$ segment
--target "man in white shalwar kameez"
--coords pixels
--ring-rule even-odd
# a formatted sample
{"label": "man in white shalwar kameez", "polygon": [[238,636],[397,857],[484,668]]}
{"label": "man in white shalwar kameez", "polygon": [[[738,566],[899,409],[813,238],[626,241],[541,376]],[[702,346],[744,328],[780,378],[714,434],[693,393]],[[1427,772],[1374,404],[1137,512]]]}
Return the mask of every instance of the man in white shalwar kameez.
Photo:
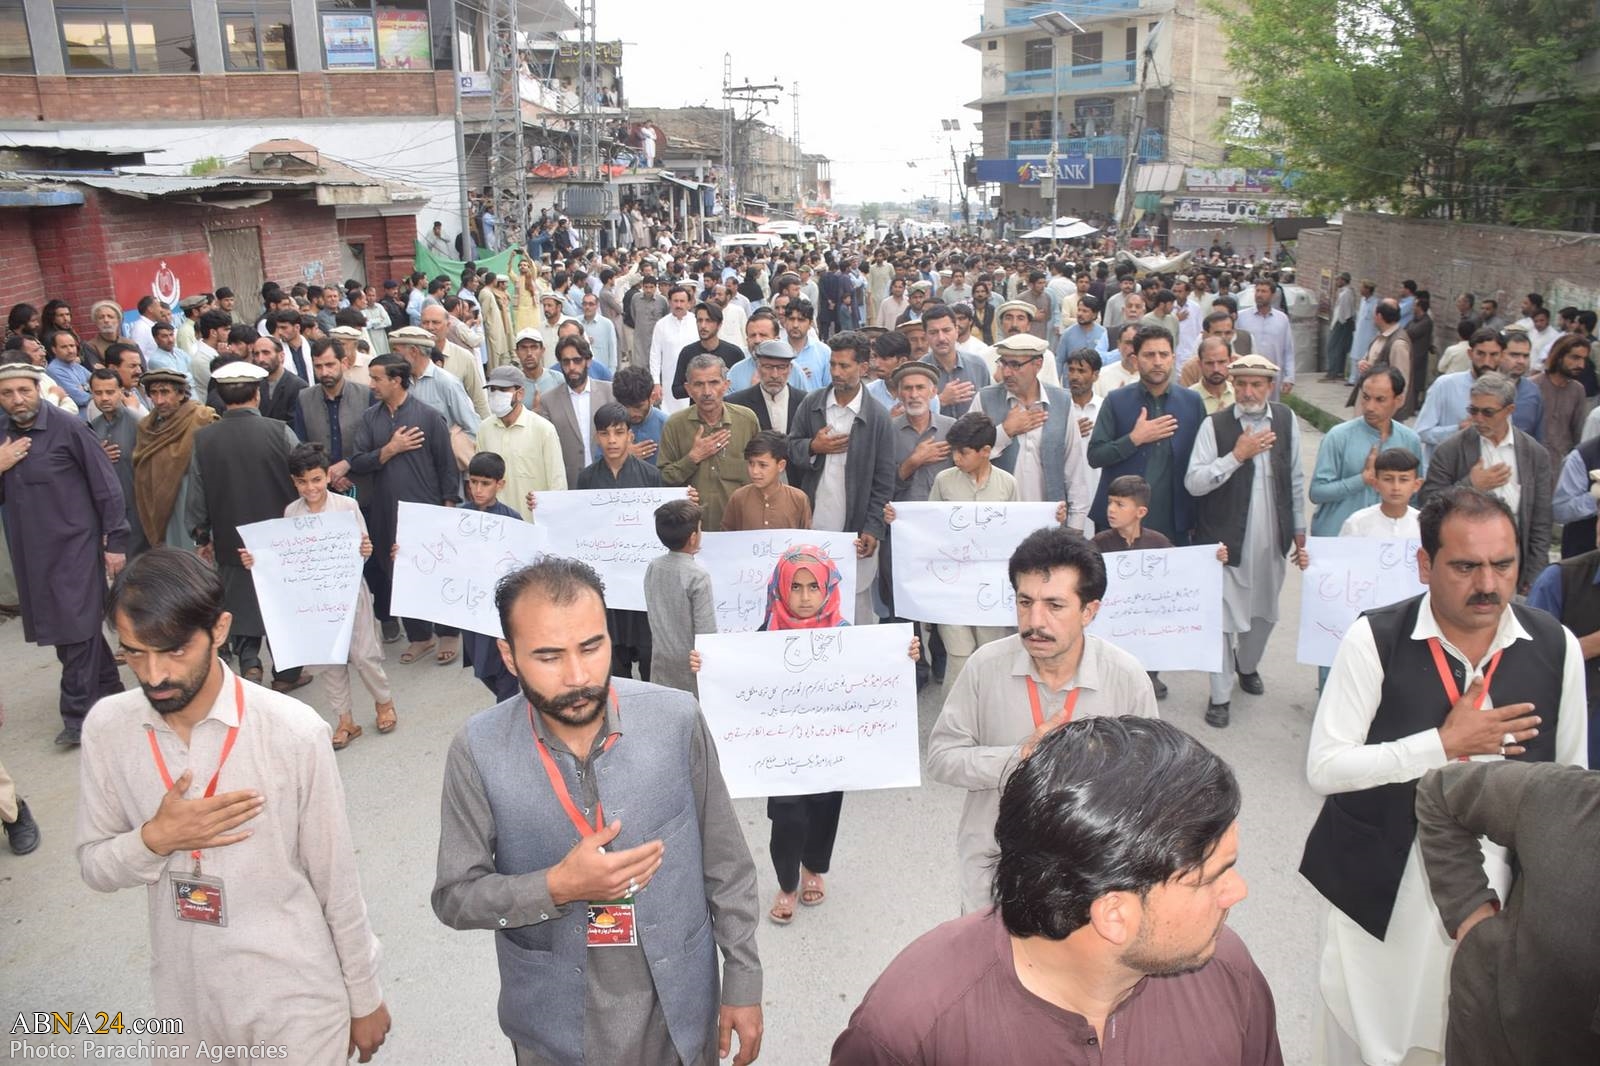
{"label": "man in white shalwar kameez", "polygon": [[[1310,785],[1327,798],[1300,869],[1329,901],[1317,982],[1324,1007],[1314,1022],[1313,1062],[1321,1066],[1436,1066],[1442,1064],[1452,944],[1428,888],[1411,812],[1416,780],[1455,759],[1547,759],[1584,766],[1588,745],[1583,656],[1575,638],[1545,613],[1511,605],[1517,584],[1516,526],[1505,506],[1473,490],[1457,488],[1440,495],[1423,510],[1419,573],[1429,592],[1361,616],[1346,633],[1323,692],[1309,739],[1307,770]],[[1373,798],[1404,784],[1392,810],[1408,815],[1411,836],[1382,936],[1374,935],[1370,902],[1381,899],[1372,874],[1384,864],[1382,843],[1403,841],[1404,820],[1373,821]],[[1505,849],[1484,839],[1484,873],[1503,901],[1511,882]]]}
{"label": "man in white shalwar kameez", "polygon": [[[380,947],[367,922],[328,724],[302,702],[240,679],[217,657],[231,626],[216,572],[191,553],[158,547],[134,559],[110,594],[111,613],[127,663],[141,688],[100,700],[84,722],[77,852],[83,879],[100,892],[146,887],[156,1016],[182,1018],[182,1036],[142,1038],[150,1044],[187,1045],[190,1059],[207,1043],[206,1061],[249,1063],[269,1055],[302,1066],[341,1066],[355,1049],[365,1063],[382,1043],[390,1023],[377,974]],[[279,1048],[213,1057],[217,1047]]]}
{"label": "man in white shalwar kameez", "polygon": [[[1211,675],[1206,722],[1218,728],[1228,726],[1235,670],[1244,691],[1257,696],[1265,692],[1258,668],[1278,615],[1279,597],[1290,555],[1305,569],[1305,488],[1297,418],[1285,405],[1268,401],[1279,368],[1259,354],[1236,358],[1229,366],[1237,402],[1205,420],[1200,426],[1183,483],[1196,500],[1196,542],[1226,544],[1229,553],[1224,573],[1224,621],[1222,671]],[[1243,513],[1242,531],[1236,519]]]}

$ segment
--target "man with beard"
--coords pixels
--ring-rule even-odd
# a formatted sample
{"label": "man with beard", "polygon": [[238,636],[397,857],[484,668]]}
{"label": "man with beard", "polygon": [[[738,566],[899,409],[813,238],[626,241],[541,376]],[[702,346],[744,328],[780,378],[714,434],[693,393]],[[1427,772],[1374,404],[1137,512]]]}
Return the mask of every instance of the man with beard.
{"label": "man with beard", "polygon": [[727,403],[747,408],[756,415],[760,429],[787,434],[789,424],[806,393],[793,382],[794,351],[790,346],[774,339],[759,340],[752,348],[751,358],[756,365],[756,383],[747,388],[729,392],[726,397]]}
{"label": "man with beard", "polygon": [[[1244,899],[1248,888],[1238,871],[1240,791],[1228,765],[1177,728],[1152,718],[1096,716],[1061,724],[1053,716],[1004,785],[993,830],[999,848],[991,908],[982,909],[934,929],[901,952],[869,990],[832,1049],[833,1066],[946,1066],[963,1063],[1117,1062],[1195,1066],[1282,1066],[1272,993],[1244,944],[1225,924],[1229,909]],[[1014,758],[1014,744],[992,755],[996,763]]]}
{"label": "man with beard", "polygon": [[1040,378],[1040,368],[1049,356],[1049,346],[1031,333],[1003,339],[996,347],[1001,381],[979,390],[975,405],[993,420],[998,434],[993,464],[1015,477],[1019,500],[1035,502],[1065,501],[1065,520],[1072,528],[1081,529],[1092,498],[1084,452],[1086,447],[1072,413],[1071,396],[1064,389],[1045,385]]}
{"label": "man with beard", "polygon": [[[706,1066],[729,1054],[738,1033],[737,1066],[756,1060],[762,1034],[762,973],[756,949],[756,871],[720,771],[716,747],[691,695],[613,676],[602,581],[586,563],[553,556],[501,578],[495,596],[504,634],[498,649],[523,692],[469,719],[451,743],[445,769],[434,912],[450,928],[494,930],[501,982],[499,1018],[520,1066],[580,1063],[681,1063]],[[672,824],[670,848],[650,831]],[[719,1001],[717,951],[723,955]]]}
{"label": "man with beard", "polygon": [[688,396],[684,378],[688,363],[699,354],[712,354],[721,358],[730,371],[745,359],[745,352],[721,337],[721,332],[724,320],[724,310],[713,302],[702,302],[694,307],[693,312],[697,337],[696,342],[687,346],[679,353],[676,368],[668,390],[673,397],[685,400]]}
{"label": "man with beard", "polygon": [[[261,416],[259,384],[267,373],[255,363],[236,362],[223,365],[212,375],[227,410],[218,422],[194,434],[190,472],[192,483],[185,513],[188,528],[202,556],[216,564],[223,585],[225,602],[233,618],[231,644],[244,679],[259,683],[263,675],[260,655],[265,629],[252,577],[240,560],[240,525],[281,518],[287,505],[298,497],[288,476],[288,455],[299,442],[286,424]],[[290,692],[311,682],[299,667],[280,671],[274,666],[272,686],[278,692]],[[258,338],[259,344],[276,346],[273,338]]]}
{"label": "man with beard", "polygon": [[727,386],[727,367],[720,357],[710,354],[693,357],[686,371],[687,389],[693,405],[670,416],[662,432],[658,463],[665,486],[691,485],[699,492],[705,532],[720,531],[722,510],[733,491],[748,481],[748,472],[743,458],[744,448],[760,429],[757,417],[749,408],[724,403]]}
{"label": "man with beard", "polygon": [[1199,366],[1199,379],[1191,387],[1201,398],[1208,416],[1234,406],[1235,394],[1229,370],[1234,356],[1225,340],[1215,334],[1208,334],[1202,337],[1192,364]]}
{"label": "man with beard", "polygon": [[[309,387],[309,381],[286,369],[285,350],[277,337],[257,337],[251,344],[249,360],[265,372],[261,387],[259,410],[263,417],[287,424],[291,423],[298,407],[298,396]],[[320,345],[325,349],[331,345],[330,341],[321,340],[307,343],[307,364],[312,363],[315,346]],[[218,403],[225,406],[219,395]]]}
{"label": "man with beard", "polygon": [[156,370],[145,376],[144,386],[150,401],[150,415],[139,422],[137,440],[132,456],[135,497],[142,534],[151,547],[167,546],[186,549],[195,547],[186,518],[188,500],[193,488],[190,473],[194,435],[199,429],[216,421],[219,416],[211,406],[191,400],[187,377],[173,370]]}
{"label": "man with beard", "polygon": [[1429,459],[1438,446],[1461,430],[1470,428],[1472,421],[1466,412],[1472,383],[1485,374],[1497,369],[1504,351],[1505,340],[1497,330],[1485,328],[1477,330],[1469,339],[1468,357],[1471,365],[1469,370],[1443,375],[1435,380],[1429,389],[1415,423],[1415,428]]}
{"label": "man with beard", "polygon": [[100,624],[107,577],[114,577],[125,564],[129,535],[122,492],[115,469],[84,420],[44,403],[40,390],[45,375],[31,364],[4,363],[0,371],[0,503],[4,508],[4,530],[18,588],[24,640],[54,648],[62,668],[59,705],[63,726],[54,743],[66,746],[78,745],[85,716],[98,698],[123,690]]}
{"label": "man with beard", "polygon": [[574,486],[580,473],[599,456],[594,443],[593,413],[614,399],[610,382],[590,380],[592,355],[588,342],[580,333],[558,339],[555,350],[557,365],[564,378],[564,385],[547,393],[542,402],[543,415],[553,426],[558,437],[565,470],[565,485]]}
{"label": "man with beard", "polygon": [[940,412],[956,419],[971,409],[978,392],[993,382],[986,360],[960,352],[956,346],[958,332],[952,312],[942,304],[931,305],[920,319],[928,340],[929,352],[921,359],[937,370]]}
{"label": "man with beard", "polygon": [[[86,725],[81,765],[77,852],[82,878],[101,893],[143,886],[147,893],[154,996],[157,1012],[183,1021],[182,1037],[162,1037],[162,1044],[285,1046],[294,1061],[311,1066],[341,1066],[357,1049],[366,1062],[383,1042],[390,1024],[377,974],[380,947],[368,924],[328,726],[310,707],[240,680],[219,658],[232,622],[218,575],[189,552],[157,548],[135,560],[111,592],[108,615],[140,690],[103,699]],[[217,791],[225,767],[226,789]]]}
{"label": "man with beard", "polygon": [[1362,417],[1345,421],[1330,429],[1320,444],[1309,492],[1311,502],[1317,506],[1310,524],[1311,535],[1321,537],[1338,536],[1345,520],[1356,512],[1379,502],[1375,464],[1379,452],[1398,447],[1422,457],[1421,443],[1415,431],[1397,420],[1396,413],[1407,390],[1402,372],[1393,366],[1379,366],[1366,371],[1358,385],[1359,407]]}
{"label": "man with beard", "polygon": [[88,424],[116,472],[123,496],[125,513],[129,526],[129,542],[126,554],[131,557],[147,549],[148,545],[140,525],[133,482],[133,456],[137,442],[138,426],[143,416],[128,409],[123,402],[119,379],[115,373],[102,367],[91,372],[89,385],[92,407]]}
{"label": "man with beard", "polygon": [[[1329,903],[1318,975],[1322,1003],[1316,1037],[1318,1061],[1334,1066],[1404,1062],[1434,1066],[1443,1060],[1448,988],[1454,945],[1429,891],[1417,839],[1417,780],[1430,770],[1458,762],[1512,759],[1585,765],[1587,733],[1584,662],[1579,640],[1545,611],[1513,603],[1519,581],[1519,538],[1513,512],[1500,500],[1467,486],[1449,485],[1422,507],[1417,568],[1427,593],[1366,612],[1351,625],[1340,646],[1311,727],[1306,770],[1311,788],[1327,798],[1305,845],[1300,871]],[[1512,869],[1505,847],[1485,841],[1482,871],[1499,900],[1506,899]],[[1468,954],[1454,954],[1457,967]]]}
{"label": "man with beard", "polygon": [[350,479],[346,460],[353,454],[355,438],[363,415],[372,402],[370,387],[346,379],[346,365],[338,349],[332,344],[314,347],[312,366],[316,387],[302,390],[298,395],[292,425],[298,438],[306,443],[321,443],[331,464],[343,464],[343,472],[336,477],[330,472],[330,486],[335,492],[348,493],[353,487],[364,512],[370,508],[370,480],[366,478]]}
{"label": "man with beard", "polygon": [[1306,569],[1304,472],[1300,457],[1298,420],[1286,405],[1268,401],[1279,368],[1260,355],[1240,356],[1229,366],[1236,396],[1235,404],[1210,416],[1200,426],[1183,484],[1195,499],[1196,543],[1221,543],[1227,548],[1223,595],[1223,670],[1212,674],[1206,723],[1219,728],[1228,726],[1234,671],[1244,692],[1259,696],[1265,691],[1258,669],[1277,617],[1279,596],[1286,571],[1286,559],[1292,557],[1301,570]]}

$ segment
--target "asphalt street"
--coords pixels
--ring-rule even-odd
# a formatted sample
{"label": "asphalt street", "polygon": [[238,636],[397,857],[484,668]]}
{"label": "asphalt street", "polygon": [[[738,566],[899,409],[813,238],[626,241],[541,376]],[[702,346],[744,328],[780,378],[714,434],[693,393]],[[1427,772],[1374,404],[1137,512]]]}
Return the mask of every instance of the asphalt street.
{"label": "asphalt street", "polygon": [[[382,977],[394,1027],[376,1062],[402,1066],[513,1061],[496,1021],[497,974],[490,934],[455,932],[438,923],[431,910],[441,773],[449,740],[467,716],[490,701],[467,670],[424,662],[401,667],[396,644],[387,650],[401,724],[394,734],[379,737],[370,727],[371,708],[356,703],[367,733],[339,755],[371,924],[383,943]],[[72,849],[79,762],[76,752],[54,748],[58,670],[52,651],[24,644],[19,622],[0,626],[7,725],[0,732],[0,756],[43,827],[43,845],[27,858],[0,848],[0,1011],[8,1029],[18,1012],[82,1010],[152,1015],[145,892],[98,894],[82,884]],[[761,1061],[778,1066],[824,1063],[834,1038],[878,972],[914,937],[958,913],[954,839],[962,794],[942,784],[848,795],[825,904],[801,910],[788,928],[763,922],[758,941],[765,974],[765,1040]],[[1207,679],[1201,674],[1163,674],[1171,689],[1160,713],[1206,742],[1231,763],[1243,784],[1240,866],[1250,893],[1230,916],[1273,988],[1286,1063],[1308,1062],[1321,904],[1295,869],[1319,803],[1303,779],[1306,741],[1315,705],[1315,669],[1293,661],[1300,578],[1292,567],[1282,597],[1282,618],[1262,667],[1265,696],[1234,695],[1232,727],[1219,731],[1203,724]],[[768,859],[764,802],[744,799],[736,804],[758,870],[764,911],[776,887]],[[939,710],[941,690],[933,685],[921,695],[923,741]],[[1302,422],[1303,457],[1308,477],[1320,434]],[[320,681],[299,694],[325,707]],[[5,1036],[0,1057],[15,1058]]]}

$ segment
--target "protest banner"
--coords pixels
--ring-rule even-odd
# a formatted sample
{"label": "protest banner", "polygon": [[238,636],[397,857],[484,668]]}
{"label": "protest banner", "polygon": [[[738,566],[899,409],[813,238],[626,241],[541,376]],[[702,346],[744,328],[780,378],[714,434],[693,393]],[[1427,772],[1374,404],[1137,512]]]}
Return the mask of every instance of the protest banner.
{"label": "protest banner", "polygon": [[779,557],[791,547],[801,545],[817,547],[838,566],[841,578],[840,601],[847,617],[852,614],[856,587],[855,533],[814,530],[765,529],[761,530],[705,533],[702,539],[702,551],[696,558],[711,576],[719,633],[756,631],[765,619],[769,582]]}
{"label": "protest banner", "polygon": [[913,627],[903,624],[751,633],[701,635],[695,639],[703,661],[698,677],[700,704],[717,747],[723,776],[734,798],[919,786],[920,780],[917,699],[913,665],[907,654]]}
{"label": "protest banner", "polygon": [[1022,540],[1038,529],[1056,525],[1057,504],[1051,502],[967,503],[904,502],[895,504],[895,519],[890,528],[895,613],[901,617],[936,623],[1005,627],[1016,625],[1015,598],[1008,577],[1008,560]]}
{"label": "protest banner", "polygon": [[[238,532],[253,561],[251,572],[275,670],[307,665],[347,663],[364,561],[360,555],[361,529],[354,512],[325,512],[240,525]],[[360,620],[362,624],[375,625],[371,617]]]}
{"label": "protest banner", "polygon": [[1216,672],[1222,670],[1223,598],[1223,566],[1213,545],[1120,552],[1105,556],[1108,587],[1100,609],[1087,631],[1133,654],[1148,671],[1189,670]]}
{"label": "protest banner", "polygon": [[496,637],[503,636],[494,601],[495,584],[507,573],[537,561],[545,554],[545,531],[514,516],[502,516],[467,508],[454,508],[404,502],[399,504],[391,608],[393,616],[420,619]]}
{"label": "protest banner", "polygon": [[1331,666],[1346,631],[1363,611],[1421,594],[1427,587],[1419,580],[1417,557],[1419,539],[1374,539],[1355,537],[1307,537],[1306,547],[1310,562],[1302,580],[1301,608],[1296,661],[1316,666]]}
{"label": "protest banner", "polygon": [[606,585],[606,606],[612,609],[646,611],[643,584],[648,563],[667,551],[656,536],[654,511],[664,503],[688,497],[686,487],[654,489],[578,490],[538,492],[532,522],[547,532],[547,553],[579,559],[595,568]]}

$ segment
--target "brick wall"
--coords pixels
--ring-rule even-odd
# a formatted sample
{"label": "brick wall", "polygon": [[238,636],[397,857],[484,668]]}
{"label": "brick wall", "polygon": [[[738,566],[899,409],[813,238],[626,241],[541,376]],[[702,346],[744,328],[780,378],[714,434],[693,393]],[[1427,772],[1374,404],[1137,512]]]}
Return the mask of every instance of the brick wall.
{"label": "brick wall", "polygon": [[0,119],[48,123],[143,122],[155,117],[168,122],[291,118],[445,116],[454,114],[454,86],[450,72],[324,72],[206,75],[141,75],[136,77],[0,75]]}
{"label": "brick wall", "polygon": [[415,215],[341,219],[338,223],[340,239],[346,242],[363,245],[367,283],[380,286],[385,279],[400,279],[410,272],[412,267],[416,226]]}
{"label": "brick wall", "polygon": [[8,308],[17,302],[28,302],[42,307],[41,295],[45,290],[38,256],[34,247],[28,213],[20,210],[0,210],[0,247],[6,248],[6,254],[0,257],[0,307]]}
{"label": "brick wall", "polygon": [[1349,272],[1354,280],[1372,278],[1382,296],[1397,296],[1402,279],[1412,279],[1431,293],[1437,343],[1441,348],[1456,341],[1455,297],[1464,291],[1500,300],[1503,310],[1514,319],[1524,293],[1542,292],[1555,310],[1565,303],[1591,308],[1600,307],[1600,235],[1407,219],[1367,213],[1345,212],[1342,226],[1302,233],[1295,253],[1302,283],[1314,287],[1323,269]]}

